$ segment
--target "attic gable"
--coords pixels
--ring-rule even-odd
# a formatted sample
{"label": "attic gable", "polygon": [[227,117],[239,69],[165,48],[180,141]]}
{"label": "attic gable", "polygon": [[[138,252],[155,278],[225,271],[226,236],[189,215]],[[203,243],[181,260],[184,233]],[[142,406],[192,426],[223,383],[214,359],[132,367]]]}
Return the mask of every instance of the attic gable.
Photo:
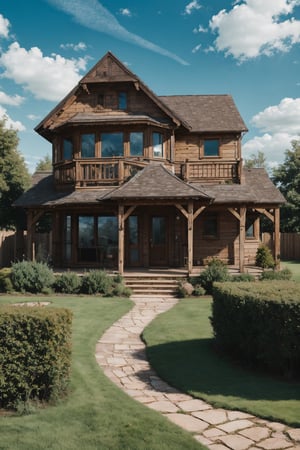
{"label": "attic gable", "polygon": [[79,84],[113,82],[136,82],[139,78],[129,70],[110,52],[108,52],[82,79]]}

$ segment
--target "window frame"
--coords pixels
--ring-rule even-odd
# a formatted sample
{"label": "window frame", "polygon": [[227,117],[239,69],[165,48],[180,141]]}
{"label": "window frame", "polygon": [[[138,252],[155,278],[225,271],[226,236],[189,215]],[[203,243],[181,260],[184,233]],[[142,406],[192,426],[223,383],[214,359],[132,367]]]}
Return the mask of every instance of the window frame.
{"label": "window frame", "polygon": [[[206,158],[215,158],[220,156],[220,140],[218,139],[214,139],[210,138],[212,139],[204,139],[203,142],[203,157]],[[214,154],[206,154],[206,144],[208,144],[209,143],[216,143],[217,147],[217,152]]]}

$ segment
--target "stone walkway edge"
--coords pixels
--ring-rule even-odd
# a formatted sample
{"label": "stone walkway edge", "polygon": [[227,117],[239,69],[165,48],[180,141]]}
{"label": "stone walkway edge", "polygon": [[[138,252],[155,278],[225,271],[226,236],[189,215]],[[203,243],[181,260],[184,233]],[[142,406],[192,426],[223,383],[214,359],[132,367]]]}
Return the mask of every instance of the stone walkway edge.
{"label": "stone walkway edge", "polygon": [[276,450],[287,449],[300,450],[300,428],[292,428],[278,422],[271,422],[240,411],[231,411],[220,408],[215,408],[204,401],[194,398],[175,389],[159,378],[149,364],[146,357],[145,345],[140,338],[142,331],[157,315],[168,310],[178,302],[177,298],[167,297],[154,298],[150,297],[132,297],[135,305],[130,311],[111,326],[102,336],[96,345],[96,360],[103,370],[107,377],[134,399],[159,412],[180,427],[192,433],[195,439],[211,450]]}

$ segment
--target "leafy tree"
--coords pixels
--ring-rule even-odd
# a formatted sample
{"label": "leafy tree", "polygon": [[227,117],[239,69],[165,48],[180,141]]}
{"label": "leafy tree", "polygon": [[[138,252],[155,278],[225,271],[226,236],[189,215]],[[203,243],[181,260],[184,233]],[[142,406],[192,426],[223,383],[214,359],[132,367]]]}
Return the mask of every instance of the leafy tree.
{"label": "leafy tree", "polygon": [[0,122],[0,228],[11,229],[15,228],[18,220],[18,211],[12,207],[13,202],[30,186],[31,179],[23,158],[17,149],[19,141],[16,130],[6,128],[6,119],[2,119]]}
{"label": "leafy tree", "polygon": [[51,159],[49,155],[47,155],[42,159],[40,160],[36,166],[36,171],[51,171],[52,169],[52,163]]}
{"label": "leafy tree", "polygon": [[273,180],[287,200],[287,202],[281,209],[281,230],[285,232],[300,232],[300,140],[295,140],[291,142],[292,148],[285,151],[285,161],[277,168],[273,170]]}
{"label": "leafy tree", "polygon": [[264,153],[260,151],[257,151],[259,152],[255,155],[256,154],[251,154],[249,159],[245,159],[244,162],[244,167],[248,169],[255,168],[265,168],[266,170],[266,161]]}

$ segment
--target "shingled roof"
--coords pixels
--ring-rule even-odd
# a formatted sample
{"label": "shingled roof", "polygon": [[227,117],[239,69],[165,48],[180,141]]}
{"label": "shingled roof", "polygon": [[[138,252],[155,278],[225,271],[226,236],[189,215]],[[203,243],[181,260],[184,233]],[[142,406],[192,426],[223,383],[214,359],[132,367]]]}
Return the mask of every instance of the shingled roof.
{"label": "shingled roof", "polygon": [[126,183],[106,195],[103,200],[108,199],[121,200],[129,198],[132,199],[157,199],[181,199],[185,198],[201,199],[209,203],[214,199],[202,190],[188,184],[183,181],[171,172],[161,163],[150,163]]}
{"label": "shingled roof", "polygon": [[246,126],[238,111],[233,99],[230,95],[177,95],[173,96],[159,96],[159,98],[185,122],[190,126],[192,132],[244,132],[248,131]]}

